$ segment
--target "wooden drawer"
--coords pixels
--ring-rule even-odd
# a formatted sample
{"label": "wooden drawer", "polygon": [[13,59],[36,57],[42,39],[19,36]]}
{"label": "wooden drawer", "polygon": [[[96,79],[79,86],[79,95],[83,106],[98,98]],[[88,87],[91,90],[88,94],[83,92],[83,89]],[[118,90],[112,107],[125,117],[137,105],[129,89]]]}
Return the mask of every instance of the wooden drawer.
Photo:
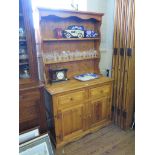
{"label": "wooden drawer", "polygon": [[90,89],[90,97],[93,99],[104,97],[110,94],[111,90],[111,85],[109,84],[110,85],[106,85],[94,88]]}
{"label": "wooden drawer", "polygon": [[59,107],[60,107],[72,104],[73,103],[81,103],[81,101],[84,101],[85,97],[85,91],[83,90],[81,91],[75,92],[64,95],[58,97],[58,103]]}
{"label": "wooden drawer", "polygon": [[40,91],[37,89],[33,90],[32,90],[21,92],[20,93],[19,98],[20,102],[19,107],[19,114],[20,122],[32,121],[33,120],[38,119],[39,114],[40,102]]}
{"label": "wooden drawer", "polygon": [[32,90],[34,91],[30,90],[32,91],[28,91],[26,92],[20,93],[19,98],[20,102],[22,100],[35,100],[39,98],[40,98],[40,91],[38,90]]}
{"label": "wooden drawer", "polygon": [[39,107],[40,109],[39,101],[37,100],[35,100],[30,101],[26,100],[28,101],[24,100],[20,102],[19,107],[19,113],[20,123],[23,122],[29,121],[33,120],[38,119],[39,113]]}

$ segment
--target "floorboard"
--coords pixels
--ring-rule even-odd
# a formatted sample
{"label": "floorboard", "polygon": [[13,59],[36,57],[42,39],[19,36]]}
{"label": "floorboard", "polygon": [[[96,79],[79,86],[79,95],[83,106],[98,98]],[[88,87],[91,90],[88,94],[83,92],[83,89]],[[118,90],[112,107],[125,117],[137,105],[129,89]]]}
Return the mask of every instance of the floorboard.
{"label": "floorboard", "polygon": [[134,155],[135,153],[135,131],[130,129],[126,131],[122,130],[118,127],[112,124],[97,131],[97,132],[87,135],[79,140],[68,144],[56,150],[56,155]]}

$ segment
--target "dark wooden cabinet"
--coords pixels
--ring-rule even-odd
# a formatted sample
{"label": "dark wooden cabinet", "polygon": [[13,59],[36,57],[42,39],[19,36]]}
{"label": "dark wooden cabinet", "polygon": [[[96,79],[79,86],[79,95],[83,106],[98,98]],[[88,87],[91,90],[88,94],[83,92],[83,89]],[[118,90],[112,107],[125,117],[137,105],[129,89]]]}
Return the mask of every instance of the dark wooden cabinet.
{"label": "dark wooden cabinet", "polygon": [[19,0],[19,80],[20,84],[34,83],[33,82],[37,80],[38,80],[38,75],[37,62],[35,44],[35,40],[33,23],[32,12],[31,2],[30,0],[24,1],[26,0]]}
{"label": "dark wooden cabinet", "polygon": [[19,128],[20,132],[33,128],[37,126],[41,127],[40,128],[41,133],[42,133],[47,130],[45,129],[47,128],[46,121],[44,105],[44,101],[43,94],[44,85],[40,83],[37,83],[30,86],[25,86],[22,88],[20,88],[19,101],[20,101],[19,106]]}
{"label": "dark wooden cabinet", "polygon": [[31,1],[29,0],[19,0],[19,131],[22,132],[31,128],[38,126],[40,127],[40,131],[42,132],[46,131],[46,118],[44,105],[44,101],[43,92],[44,86],[43,84],[39,82],[38,77],[37,60],[36,56],[35,41],[33,24],[32,13]]}

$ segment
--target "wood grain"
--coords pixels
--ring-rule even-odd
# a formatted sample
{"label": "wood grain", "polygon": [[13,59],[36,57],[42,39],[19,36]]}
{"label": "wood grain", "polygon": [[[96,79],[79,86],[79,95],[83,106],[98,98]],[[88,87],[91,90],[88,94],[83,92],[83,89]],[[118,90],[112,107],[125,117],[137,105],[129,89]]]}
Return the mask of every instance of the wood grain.
{"label": "wood grain", "polygon": [[73,79],[61,83],[57,83],[50,85],[46,85],[47,95],[52,99],[47,103],[53,107],[51,110],[54,116],[54,125],[55,131],[51,134],[56,135],[55,142],[56,147],[59,147],[65,144],[80,138],[85,135],[91,132],[94,132],[100,128],[107,125],[111,122],[111,113],[112,91],[112,79],[102,76],[98,79],[92,80],[91,81],[83,82]]}
{"label": "wood grain", "polygon": [[[124,129],[130,127],[132,122],[134,107],[134,91],[135,93],[134,86],[134,80],[135,72],[134,74],[135,68],[134,69],[135,59],[135,52],[134,48],[135,44],[134,39],[135,32],[134,31],[134,22],[135,18],[134,5],[134,0],[130,1],[116,0],[115,7],[115,11],[114,42],[114,49],[112,71],[112,76],[114,79],[113,96],[114,94],[113,103],[113,119],[115,123],[119,126]],[[124,51],[124,54],[122,54],[122,51]]]}
{"label": "wood grain", "polygon": [[43,94],[44,84],[39,81],[38,76],[37,60],[36,55],[35,40],[33,23],[32,14],[32,9],[31,2],[30,0],[24,1],[26,0],[20,0],[20,4],[19,8],[22,12],[23,13],[21,18],[25,19],[24,20],[24,24],[26,35],[27,48],[29,57],[30,74],[30,78],[28,79],[20,79],[19,82],[19,132],[23,132],[24,131],[32,128],[38,126],[40,127],[40,132],[43,133],[47,131],[46,117],[45,114],[44,103]]}
{"label": "wood grain", "polygon": [[[99,52],[100,40],[101,36],[100,31],[101,21],[103,14],[98,13],[84,12],[79,11],[59,10],[55,10],[39,8],[38,13],[40,17],[40,20],[39,31],[37,31],[38,36],[37,41],[41,46],[42,47],[38,50],[42,52],[42,55],[47,52],[52,52],[50,53],[56,52],[60,53],[64,51],[69,51],[74,52],[78,51],[83,52],[83,51],[87,52],[92,49],[95,49],[97,52],[97,58],[100,58],[100,50]],[[52,61],[50,63],[46,62],[43,62],[44,70],[44,80],[46,84],[48,84],[50,80],[49,79],[49,69],[63,68],[67,68],[68,70],[68,78],[72,78],[73,76],[89,72],[98,73],[99,73],[99,63],[100,59],[96,59],[96,57],[90,59],[88,58],[83,58],[65,61],[56,62]],[[99,34],[100,35],[96,38],[63,38],[57,39],[55,35],[55,30],[56,28],[60,28],[63,30],[67,29],[67,27],[71,25],[83,26],[88,30],[93,30]]]}
{"label": "wood grain", "polygon": [[134,155],[135,153],[135,135],[134,131],[130,130],[124,131],[114,125],[110,125],[110,126],[105,127],[96,132],[92,134],[87,135],[81,139],[75,142],[73,142],[62,147],[58,149],[56,149],[56,154],[59,155],[67,154],[68,155],[92,155]]}

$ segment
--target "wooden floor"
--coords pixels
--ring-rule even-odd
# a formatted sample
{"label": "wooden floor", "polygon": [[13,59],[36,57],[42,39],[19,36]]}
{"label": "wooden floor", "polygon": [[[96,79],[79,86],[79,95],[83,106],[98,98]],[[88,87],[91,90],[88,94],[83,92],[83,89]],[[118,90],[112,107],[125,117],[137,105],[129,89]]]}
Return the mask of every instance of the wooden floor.
{"label": "wooden floor", "polygon": [[130,129],[126,131],[121,130],[120,128],[114,125],[109,125],[111,126],[105,127],[103,128],[94,133],[87,135],[79,140],[66,145],[63,147],[56,150],[56,155],[134,155],[135,153],[135,133],[134,131]]}

